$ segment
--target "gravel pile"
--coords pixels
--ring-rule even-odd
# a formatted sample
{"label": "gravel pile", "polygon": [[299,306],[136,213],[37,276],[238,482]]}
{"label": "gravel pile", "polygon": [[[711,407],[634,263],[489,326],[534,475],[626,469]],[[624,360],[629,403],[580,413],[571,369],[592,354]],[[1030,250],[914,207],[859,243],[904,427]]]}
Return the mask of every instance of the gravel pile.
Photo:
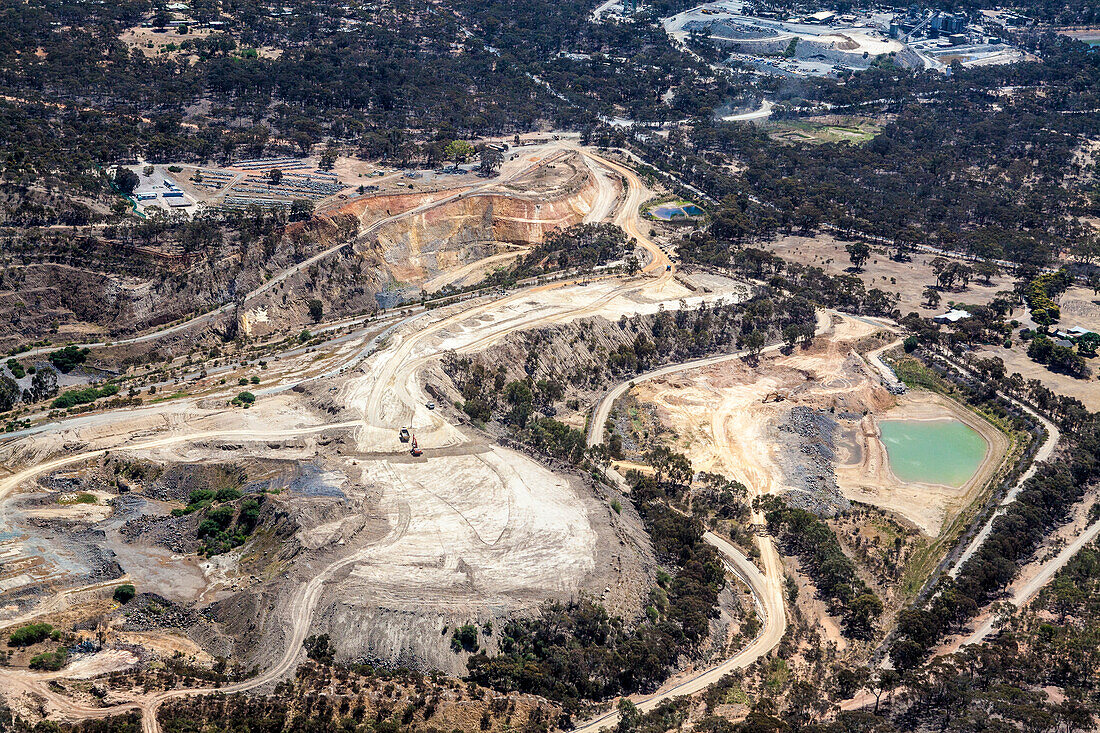
{"label": "gravel pile", "polygon": [[39,485],[50,491],[63,494],[85,490],[85,484],[81,478],[69,476],[61,476],[54,474],[40,477],[38,481]]}
{"label": "gravel pile", "polygon": [[119,530],[119,534],[129,543],[140,541],[152,545],[162,547],[179,554],[187,554],[195,552],[199,545],[196,538],[199,521],[199,514],[191,514],[178,517],[151,515],[143,515],[127,521]]}
{"label": "gravel pile", "polygon": [[200,619],[199,614],[192,610],[153,593],[144,593],[139,595],[126,606],[123,614],[125,620],[121,628],[125,631],[145,631],[162,628],[177,628],[186,629],[196,624]]}
{"label": "gravel pile", "polygon": [[792,408],[777,430],[779,439],[788,449],[779,452],[779,463],[786,479],[787,489],[785,497],[789,504],[810,511],[819,516],[831,517],[850,508],[850,503],[840,492],[835,473],[835,444],[838,426],[834,416],[825,411],[802,406]]}

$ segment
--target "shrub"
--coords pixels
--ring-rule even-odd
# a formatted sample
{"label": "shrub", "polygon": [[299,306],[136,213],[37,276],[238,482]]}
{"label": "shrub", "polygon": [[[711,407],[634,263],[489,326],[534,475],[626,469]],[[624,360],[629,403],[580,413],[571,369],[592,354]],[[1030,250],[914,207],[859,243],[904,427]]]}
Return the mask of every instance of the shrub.
{"label": "shrub", "polygon": [[68,653],[64,648],[60,648],[52,652],[47,652],[36,655],[31,659],[29,665],[31,669],[50,671],[57,671],[63,668],[68,661]]}
{"label": "shrub", "polygon": [[233,501],[240,498],[242,495],[240,491],[233,487],[226,487],[219,489],[215,497],[215,501],[222,502]]}
{"label": "shrub", "polygon": [[479,648],[478,635],[478,628],[476,625],[468,624],[455,629],[452,635],[451,642],[451,647],[454,652],[465,651],[471,653],[477,652]]}
{"label": "shrub", "polygon": [[62,349],[52,352],[48,355],[48,359],[61,373],[69,373],[78,365],[85,362],[89,353],[89,349],[85,348],[79,348],[73,345],[71,345]]}
{"label": "shrub", "polygon": [[330,642],[330,638],[328,634],[323,634],[319,635],[312,635],[306,638],[303,642],[303,646],[307,652],[308,658],[323,664],[330,664],[333,662],[335,650]]}
{"label": "shrub", "polygon": [[134,585],[130,584],[124,584],[117,587],[116,588],[113,594],[113,599],[120,604],[126,604],[136,596],[136,589]]}
{"label": "shrub", "polygon": [[38,623],[36,624],[29,624],[18,628],[12,632],[9,637],[9,646],[29,646],[40,642],[52,636],[53,628],[49,623]]}
{"label": "shrub", "polygon": [[64,409],[78,405],[91,403],[100,398],[112,396],[119,392],[119,387],[115,385],[106,385],[101,388],[87,387],[67,390],[58,397],[50,404],[53,409]]}

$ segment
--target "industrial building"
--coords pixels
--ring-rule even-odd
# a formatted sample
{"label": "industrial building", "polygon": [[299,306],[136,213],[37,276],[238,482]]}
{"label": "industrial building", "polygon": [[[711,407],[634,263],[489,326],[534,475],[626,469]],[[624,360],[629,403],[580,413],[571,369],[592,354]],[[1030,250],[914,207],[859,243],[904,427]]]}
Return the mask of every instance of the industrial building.
{"label": "industrial building", "polygon": [[891,21],[889,28],[889,34],[891,38],[906,40],[918,37],[937,38],[941,36],[948,36],[966,33],[969,20],[965,13],[931,12],[925,15],[915,13],[911,10],[908,14],[901,16],[895,16]]}

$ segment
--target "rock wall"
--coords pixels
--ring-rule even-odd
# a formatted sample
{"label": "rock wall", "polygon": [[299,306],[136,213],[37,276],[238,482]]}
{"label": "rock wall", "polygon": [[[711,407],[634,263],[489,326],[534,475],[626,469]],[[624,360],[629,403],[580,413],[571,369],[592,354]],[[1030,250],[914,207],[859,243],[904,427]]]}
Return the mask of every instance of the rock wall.
{"label": "rock wall", "polygon": [[496,250],[490,243],[534,244],[541,242],[549,231],[579,223],[591,209],[598,192],[596,181],[588,175],[581,186],[553,198],[539,199],[499,192],[472,194],[382,226],[372,237],[356,246],[356,250],[366,261],[375,260],[392,281],[416,285],[444,271],[488,256]]}
{"label": "rock wall", "polygon": [[[497,253],[497,243],[539,243],[550,230],[581,222],[598,196],[598,184],[585,165],[556,163],[555,170],[535,169],[524,178],[490,191],[471,192],[475,184],[438,191],[383,194],[363,197],[306,222],[295,223],[245,244],[228,238],[203,256],[167,267],[150,264],[148,274],[121,275],[104,268],[48,263],[7,266],[0,286],[0,342],[5,348],[49,335],[54,341],[126,336],[237,300],[264,282],[265,278],[343,241],[349,244],[234,311],[180,337],[158,340],[155,346],[166,354],[189,349],[197,342],[242,334],[256,338],[284,329],[309,327],[308,300],[321,299],[326,318],[372,311],[379,307],[378,293],[391,292],[394,300],[417,296],[422,285],[433,277]],[[366,237],[362,233],[387,217],[456,195],[461,198],[379,227]]]}
{"label": "rock wall", "polygon": [[[866,68],[874,61],[878,54],[868,53],[857,43],[840,36],[827,36],[817,38],[799,37],[795,49],[794,57],[801,60],[818,58],[855,67]],[[783,55],[788,48],[792,38],[789,34],[776,38],[748,39],[733,40],[716,37],[711,38],[718,46],[735,52],[765,55]],[[919,68],[923,66],[923,61],[907,47],[898,44],[898,49],[893,51],[895,61],[899,66]]]}

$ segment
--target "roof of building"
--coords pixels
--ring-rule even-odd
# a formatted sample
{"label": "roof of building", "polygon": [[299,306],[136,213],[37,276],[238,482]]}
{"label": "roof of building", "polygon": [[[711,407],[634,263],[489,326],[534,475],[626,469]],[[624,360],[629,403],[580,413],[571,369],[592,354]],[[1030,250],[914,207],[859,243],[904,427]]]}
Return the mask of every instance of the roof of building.
{"label": "roof of building", "polygon": [[956,309],[952,309],[941,315],[932,317],[934,321],[941,322],[947,321],[952,323],[970,317],[970,313],[964,310]]}

